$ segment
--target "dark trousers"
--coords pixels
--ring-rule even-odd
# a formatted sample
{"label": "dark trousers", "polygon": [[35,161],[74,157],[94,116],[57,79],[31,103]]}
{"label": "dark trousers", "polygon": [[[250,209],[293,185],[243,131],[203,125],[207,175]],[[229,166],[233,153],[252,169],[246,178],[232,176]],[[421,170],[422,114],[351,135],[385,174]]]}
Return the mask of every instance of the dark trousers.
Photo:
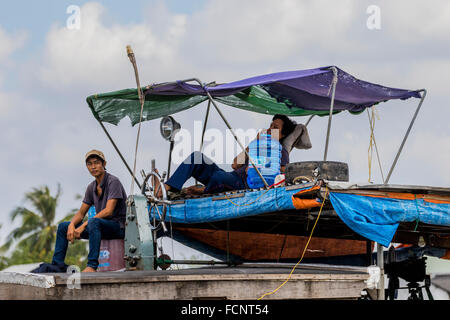
{"label": "dark trousers", "polygon": [[[92,218],[88,220],[88,224],[85,230],[80,235],[82,239],[89,239],[89,250],[87,266],[97,269],[99,264],[98,260],[100,252],[101,239],[124,239],[125,233],[125,229],[120,227],[119,222],[111,220],[98,218]],[[67,232],[70,222],[61,222],[58,226],[54,255],[53,254],[52,264],[59,265],[65,264],[64,263],[68,245]],[[75,227],[80,227],[81,223]]]}
{"label": "dark trousers", "polygon": [[192,177],[206,186],[204,193],[215,193],[230,190],[236,190],[245,189],[245,185],[241,177],[235,172],[227,172],[217,166],[215,163],[200,152],[193,152],[183,163],[182,162],[166,183],[169,186],[177,190],[181,190],[185,182]]}

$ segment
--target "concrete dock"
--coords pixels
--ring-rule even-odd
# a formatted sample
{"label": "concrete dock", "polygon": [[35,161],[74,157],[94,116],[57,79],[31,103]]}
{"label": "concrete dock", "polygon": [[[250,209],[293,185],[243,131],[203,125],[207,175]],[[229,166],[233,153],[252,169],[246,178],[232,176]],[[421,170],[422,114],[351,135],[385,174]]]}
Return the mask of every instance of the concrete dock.
{"label": "concrete dock", "polygon": [[[265,293],[270,292],[279,287],[288,277],[294,265],[266,264],[255,264],[232,267],[208,267],[172,270],[107,272],[67,274],[63,273],[44,274],[16,273],[0,272],[0,300],[13,300],[17,299],[38,300],[169,300],[177,299],[188,300],[206,299],[255,300]],[[374,283],[373,274],[367,267],[355,267],[320,265],[308,265],[304,264],[297,267],[288,282],[274,294],[268,295],[263,299],[358,299],[361,295],[361,291],[369,287]]]}

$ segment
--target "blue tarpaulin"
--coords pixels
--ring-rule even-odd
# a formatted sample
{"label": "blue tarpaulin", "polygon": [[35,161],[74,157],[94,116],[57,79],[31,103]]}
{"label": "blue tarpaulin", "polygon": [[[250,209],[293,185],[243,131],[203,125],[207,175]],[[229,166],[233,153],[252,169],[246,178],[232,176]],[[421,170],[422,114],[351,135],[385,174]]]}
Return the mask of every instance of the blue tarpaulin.
{"label": "blue tarpaulin", "polygon": [[426,224],[450,226],[450,203],[444,203],[432,202],[420,198],[412,200],[366,196],[347,193],[330,192],[330,199],[334,209],[344,223],[354,231],[368,239],[379,243],[388,248],[400,222],[421,222]]}
{"label": "blue tarpaulin", "polygon": [[[307,184],[303,187],[288,190],[284,187],[273,188],[268,190],[248,191],[240,193],[241,197],[233,197],[233,195],[228,195],[229,200],[222,196],[217,196],[187,199],[183,203],[177,204],[169,205],[167,210],[166,221],[170,221],[176,223],[201,223],[218,221],[243,217],[284,210],[295,210],[292,200],[292,195],[302,190],[311,188],[311,184]],[[151,219],[156,214],[153,210],[150,215]]]}
{"label": "blue tarpaulin", "polygon": [[[432,225],[450,226],[450,202],[425,199],[419,195],[409,194],[409,198],[403,198],[405,193],[391,193],[391,197],[372,196],[349,193],[330,191],[329,198],[333,208],[344,223],[355,232],[368,239],[388,247],[401,222],[419,222]],[[248,190],[233,194],[187,199],[168,206],[165,220],[169,222],[189,224],[211,222],[245,217],[285,210],[297,210],[293,203],[293,195],[302,191],[314,190],[315,185],[308,183],[294,189],[281,187],[265,190]],[[155,211],[150,211],[150,219],[159,218]]]}

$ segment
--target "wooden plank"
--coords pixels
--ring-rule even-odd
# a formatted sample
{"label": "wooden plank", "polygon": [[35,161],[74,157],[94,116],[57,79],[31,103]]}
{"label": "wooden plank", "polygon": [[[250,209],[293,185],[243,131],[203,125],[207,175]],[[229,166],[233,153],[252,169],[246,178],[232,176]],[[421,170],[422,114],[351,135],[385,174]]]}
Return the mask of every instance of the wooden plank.
{"label": "wooden plank", "polygon": [[[223,230],[217,230],[175,227],[175,230],[192,239],[200,241],[225,253],[229,247],[229,253],[234,256],[246,261],[285,261],[289,259],[299,259],[308,240],[308,236],[300,236],[270,233],[238,231],[232,230],[236,227],[240,228],[241,225],[234,223],[230,225],[230,232]],[[309,244],[304,258],[317,258],[366,254],[366,241],[344,239],[340,240],[314,237]],[[321,224],[318,229],[323,228],[323,224]]]}

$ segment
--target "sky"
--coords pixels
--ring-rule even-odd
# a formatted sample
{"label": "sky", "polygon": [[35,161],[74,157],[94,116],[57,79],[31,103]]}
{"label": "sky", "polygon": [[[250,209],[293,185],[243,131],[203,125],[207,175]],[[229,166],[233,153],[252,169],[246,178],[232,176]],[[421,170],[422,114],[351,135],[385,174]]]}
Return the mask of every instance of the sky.
{"label": "sky", "polygon": [[[87,95],[136,87],[133,70],[126,54],[126,46],[131,45],[135,53],[142,85],[196,77],[205,82],[227,82],[273,72],[305,69],[335,65],[360,79],[392,87],[408,89],[427,89],[427,96],[390,180],[394,184],[450,187],[450,113],[447,96],[450,79],[450,2],[443,0],[430,2],[414,1],[249,0],[137,1],[24,1],[19,0],[0,3],[0,144],[1,148],[0,167],[0,244],[19,221],[11,224],[10,213],[16,206],[29,206],[24,200],[24,194],[37,186],[48,185],[55,195],[59,182],[63,190],[57,212],[59,219],[81,204],[75,195],[83,194],[91,178],[84,164],[84,153],[93,148],[102,150],[106,156],[108,170],[122,181],[126,191],[131,190],[131,177],[87,106]],[[342,113],[333,117],[328,160],[348,162],[351,182],[367,182],[369,178],[368,154],[370,131],[366,112],[358,116]],[[385,177],[388,172],[418,103],[418,98],[379,104],[376,108],[375,136]],[[137,171],[150,169],[151,159],[155,159],[158,168],[166,170],[169,145],[160,135],[158,119],[142,123],[137,161]],[[308,126],[313,148],[306,150],[293,150],[290,161],[322,160],[328,119],[315,117]],[[129,163],[133,164],[137,130],[125,118],[116,126],[105,124]],[[234,128],[266,128],[272,117],[221,106],[221,110]],[[203,121],[206,103],[173,116],[184,128],[193,132],[194,121]],[[216,112],[212,112],[207,127],[225,131],[225,126]],[[374,153],[370,181],[381,184],[382,179]],[[72,12],[68,8],[74,5],[79,7],[79,28],[73,28]],[[219,163],[224,169],[231,170],[230,164]],[[296,122],[306,122],[305,118],[295,117]]]}

